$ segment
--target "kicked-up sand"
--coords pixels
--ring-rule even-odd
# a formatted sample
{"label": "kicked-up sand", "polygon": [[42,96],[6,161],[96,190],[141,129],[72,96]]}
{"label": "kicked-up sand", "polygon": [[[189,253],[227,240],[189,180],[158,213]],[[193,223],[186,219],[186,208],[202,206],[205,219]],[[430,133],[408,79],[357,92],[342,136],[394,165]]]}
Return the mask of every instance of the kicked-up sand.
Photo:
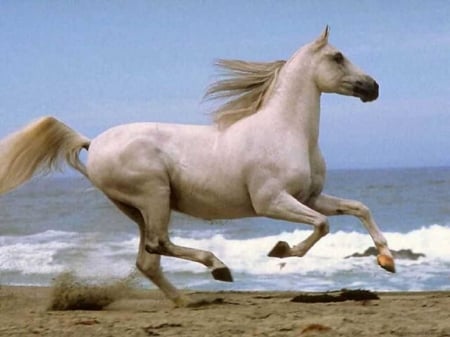
{"label": "kicked-up sand", "polygon": [[186,292],[192,299],[209,303],[195,307],[176,308],[157,290],[132,290],[121,299],[98,311],[75,310],[67,311],[54,311],[48,310],[52,295],[51,287],[22,287],[0,286],[0,336],[48,336],[52,337],[73,336],[77,337],[110,336],[124,337],[129,336],[193,336],[197,337],[220,336],[277,336],[282,337],[299,336],[365,336],[450,337],[450,292],[428,292],[378,293],[379,299],[374,300],[330,302],[326,303],[300,303],[290,301],[301,292]]}

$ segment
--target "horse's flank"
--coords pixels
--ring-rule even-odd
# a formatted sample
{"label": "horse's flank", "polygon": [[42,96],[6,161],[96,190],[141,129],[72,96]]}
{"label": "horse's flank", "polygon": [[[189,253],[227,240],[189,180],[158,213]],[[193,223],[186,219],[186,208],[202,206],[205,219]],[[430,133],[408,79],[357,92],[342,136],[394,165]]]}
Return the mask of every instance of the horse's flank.
{"label": "horse's flank", "polygon": [[238,60],[220,60],[216,61],[216,65],[225,71],[221,74],[224,78],[210,85],[204,97],[210,99],[226,99],[223,104],[213,111],[214,121],[221,129],[226,128],[241,119],[257,112],[264,104],[270,96],[272,92],[280,71],[286,62],[282,60],[270,62],[249,62]]}

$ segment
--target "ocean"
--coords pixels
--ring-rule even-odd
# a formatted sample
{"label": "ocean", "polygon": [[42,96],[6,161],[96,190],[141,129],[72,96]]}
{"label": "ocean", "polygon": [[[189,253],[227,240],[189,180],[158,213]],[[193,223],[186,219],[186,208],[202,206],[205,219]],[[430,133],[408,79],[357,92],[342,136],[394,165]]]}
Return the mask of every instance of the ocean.
{"label": "ocean", "polygon": [[[362,288],[375,291],[411,291],[450,290],[450,168],[423,168],[419,169],[329,170],[325,193],[361,201],[370,207],[377,222],[389,242],[390,248],[395,250],[408,249],[425,255],[415,259],[396,259],[397,273],[391,274],[378,267],[374,256],[345,258],[355,253],[362,253],[373,244],[368,234],[356,218],[344,216],[330,218],[330,233],[320,241],[302,258],[279,259],[267,257],[267,253],[281,239],[293,244],[298,243],[311,233],[311,226],[261,218],[250,218],[234,220],[204,221],[173,212],[170,232],[174,242],[181,245],[211,250],[232,269],[234,283],[226,283],[213,280],[208,270],[202,265],[172,258],[163,258],[163,269],[176,286],[190,290],[267,290],[322,291],[346,288]],[[134,272],[138,240],[138,227],[121,213],[83,177],[58,175],[34,179],[19,189],[0,198],[0,284],[48,286],[57,275],[66,271],[72,271],[79,277],[88,281],[120,279]],[[155,287],[140,275],[136,281],[144,288]]]}

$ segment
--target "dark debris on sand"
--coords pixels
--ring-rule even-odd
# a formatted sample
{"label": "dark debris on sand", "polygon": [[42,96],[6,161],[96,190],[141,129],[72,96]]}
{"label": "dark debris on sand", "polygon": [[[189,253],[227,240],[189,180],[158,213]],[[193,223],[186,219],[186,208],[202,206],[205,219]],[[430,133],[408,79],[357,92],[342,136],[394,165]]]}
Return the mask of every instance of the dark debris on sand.
{"label": "dark debris on sand", "polygon": [[343,289],[337,292],[332,292],[313,294],[301,294],[293,298],[290,302],[311,303],[327,303],[334,302],[353,301],[357,301],[378,300],[379,296],[375,293],[367,290],[351,290]]}

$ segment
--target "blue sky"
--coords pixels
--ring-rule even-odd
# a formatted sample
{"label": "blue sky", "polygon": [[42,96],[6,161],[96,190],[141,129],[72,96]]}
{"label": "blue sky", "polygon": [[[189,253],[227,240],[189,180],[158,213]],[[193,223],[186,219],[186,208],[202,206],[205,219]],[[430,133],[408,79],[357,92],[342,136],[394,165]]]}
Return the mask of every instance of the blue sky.
{"label": "blue sky", "polygon": [[450,166],[450,2],[443,1],[192,1],[0,1],[0,138],[41,115],[53,115],[90,137],[116,124],[140,121],[150,121],[205,124],[210,122],[207,104],[201,103],[205,89],[214,78],[213,60],[219,58],[233,58],[262,61],[288,58],[302,45],[317,37],[327,23],[331,28],[330,42],[380,83],[380,97],[376,102],[364,104],[357,99],[335,95],[323,95],[320,142],[329,168],[405,167],[416,166]]}

